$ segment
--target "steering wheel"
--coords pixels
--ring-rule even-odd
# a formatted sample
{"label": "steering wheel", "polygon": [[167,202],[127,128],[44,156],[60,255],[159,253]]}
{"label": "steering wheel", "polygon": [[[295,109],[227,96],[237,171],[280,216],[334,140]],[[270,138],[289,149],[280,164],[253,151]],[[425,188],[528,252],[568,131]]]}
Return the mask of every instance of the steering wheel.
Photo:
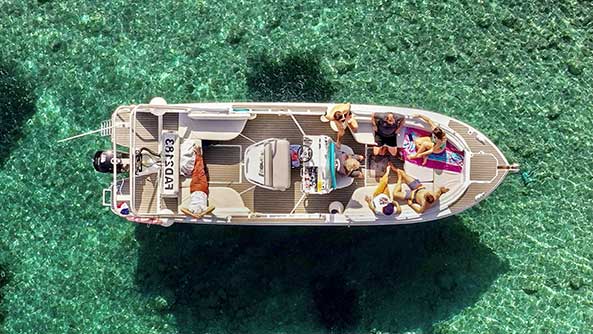
{"label": "steering wheel", "polygon": [[298,154],[299,160],[302,164],[311,160],[313,154],[313,150],[308,146],[303,145],[301,146],[300,146],[297,152]]}

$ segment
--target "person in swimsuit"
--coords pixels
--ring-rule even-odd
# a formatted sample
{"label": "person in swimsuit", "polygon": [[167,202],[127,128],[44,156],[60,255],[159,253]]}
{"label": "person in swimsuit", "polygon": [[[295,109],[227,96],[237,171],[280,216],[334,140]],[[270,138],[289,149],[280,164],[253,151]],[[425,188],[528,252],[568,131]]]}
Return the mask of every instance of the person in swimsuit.
{"label": "person in swimsuit", "polygon": [[396,156],[397,154],[397,135],[405,122],[403,116],[399,115],[396,116],[390,112],[379,116],[372,112],[371,118],[372,126],[374,133],[374,137],[376,145],[373,149],[373,155],[385,155],[385,148],[391,155]]}
{"label": "person in swimsuit", "polygon": [[[438,191],[435,192],[427,190],[424,185],[421,184],[419,180],[412,177],[403,170],[392,167],[394,171],[398,173],[398,180],[394,189],[393,199],[407,201],[408,205],[415,211],[420,214],[428,209],[439,199],[441,195],[449,191],[449,189],[445,187],[440,187]],[[402,180],[407,184],[410,190],[404,189],[401,187]]]}
{"label": "person in swimsuit", "polygon": [[360,162],[364,161],[364,157],[361,155],[342,153],[344,152],[336,152],[338,157],[339,163],[336,169],[338,174],[354,178],[364,178],[364,174],[361,168]]}
{"label": "person in swimsuit", "polygon": [[181,208],[181,211],[185,214],[190,216],[196,219],[200,219],[204,216],[211,213],[216,208],[207,205],[209,192],[209,189],[207,176],[203,158],[200,147],[194,146],[193,151],[195,156],[195,160],[191,174],[190,192],[191,194],[190,203],[188,208]]}
{"label": "person in swimsuit", "polygon": [[394,200],[390,194],[389,187],[389,174],[391,169],[394,169],[390,162],[386,169],[385,174],[381,177],[380,181],[375,190],[372,198],[369,196],[365,196],[365,200],[370,208],[377,214],[381,214],[387,216],[391,216],[394,212],[397,214],[401,213],[401,208],[398,202]]}
{"label": "person in swimsuit", "polygon": [[351,103],[336,104],[332,109],[324,114],[321,118],[321,122],[331,122],[333,128],[337,131],[336,146],[339,148],[341,145],[341,139],[345,133],[345,129],[348,128],[354,133],[358,131],[358,124],[351,111]]}
{"label": "person in swimsuit", "polygon": [[427,161],[429,155],[433,153],[437,154],[441,153],[445,151],[447,140],[446,134],[443,129],[439,127],[429,118],[423,115],[417,114],[413,116],[424,120],[431,128],[433,134],[429,137],[430,136],[416,138],[414,141],[416,146],[416,154],[412,154],[407,157],[411,159],[423,158],[423,165],[425,165]]}

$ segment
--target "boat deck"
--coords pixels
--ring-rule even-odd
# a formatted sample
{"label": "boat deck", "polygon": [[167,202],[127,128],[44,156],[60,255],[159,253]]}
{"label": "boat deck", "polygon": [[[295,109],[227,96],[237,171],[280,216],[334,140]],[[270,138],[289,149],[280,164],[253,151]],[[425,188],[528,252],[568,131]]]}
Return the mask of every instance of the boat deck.
{"label": "boat deck", "polygon": [[[255,142],[270,138],[285,138],[292,144],[302,144],[302,134],[290,116],[282,115],[260,114],[253,120],[248,121],[241,136],[229,141],[218,141],[204,142],[204,158],[209,173],[210,187],[230,187],[239,193],[246,207],[254,213],[280,214],[295,213],[323,213],[328,211],[329,204],[334,201],[339,201],[346,205],[357,188],[374,185],[382,174],[387,161],[367,161],[366,177],[362,179],[355,179],[351,186],[333,191],[325,195],[308,195],[301,201],[302,193],[299,169],[292,170],[292,186],[285,191],[274,191],[255,186],[245,180],[241,173],[242,154],[248,146]],[[506,165],[506,160],[494,145],[488,141],[482,142],[475,137],[480,133],[462,123],[453,120],[447,125],[459,134],[467,143],[473,153],[471,160],[471,181],[479,181],[470,184],[464,194],[448,208],[454,214],[474,205],[493,191],[509,172],[497,170],[497,165]],[[156,197],[158,180],[156,175],[136,179],[136,212],[140,214],[156,213],[159,207],[179,212],[182,200],[177,198],[163,198],[161,203],[156,203]],[[147,113],[138,113],[135,128],[136,148],[145,147],[158,151],[158,117]],[[327,123],[322,123],[316,115],[294,116],[308,135],[328,135],[335,139],[335,134]],[[355,153],[364,155],[368,149],[367,157],[371,157],[370,148],[355,141],[347,130],[342,143],[351,147]],[[177,114],[165,114],[163,129],[177,130],[179,126],[179,118]],[[123,129],[116,133],[116,142],[124,147],[129,141],[129,130]],[[122,121],[129,117],[125,112],[117,116]],[[401,166],[401,161],[391,160],[397,165]],[[487,153],[481,155],[475,152]]]}

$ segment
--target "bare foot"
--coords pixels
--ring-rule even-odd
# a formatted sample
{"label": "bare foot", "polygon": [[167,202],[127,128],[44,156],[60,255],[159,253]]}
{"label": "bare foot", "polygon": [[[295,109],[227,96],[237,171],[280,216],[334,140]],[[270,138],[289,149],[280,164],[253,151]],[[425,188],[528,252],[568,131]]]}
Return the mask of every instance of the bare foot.
{"label": "bare foot", "polygon": [[196,156],[200,156],[202,153],[201,147],[196,145],[194,145],[193,150]]}
{"label": "bare foot", "polygon": [[423,159],[422,165],[425,165],[427,162],[428,156],[425,156]]}
{"label": "bare foot", "polygon": [[181,208],[181,211],[185,214],[190,216],[196,219],[200,219],[206,215],[212,213],[216,207],[210,206],[201,212],[195,213],[190,210],[186,208]]}

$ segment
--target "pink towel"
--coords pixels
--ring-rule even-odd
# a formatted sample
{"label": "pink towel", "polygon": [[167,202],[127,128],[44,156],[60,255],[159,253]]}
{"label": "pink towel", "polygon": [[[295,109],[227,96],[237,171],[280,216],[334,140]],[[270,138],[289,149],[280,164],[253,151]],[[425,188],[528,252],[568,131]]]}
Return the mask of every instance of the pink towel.
{"label": "pink towel", "polygon": [[422,165],[423,159],[421,158],[413,159],[409,159],[408,155],[416,153],[416,149],[414,139],[418,137],[430,137],[431,133],[427,131],[414,128],[406,128],[404,130],[404,139],[402,153],[405,160],[417,165],[437,169],[451,171],[459,173],[463,169],[464,161],[464,153],[458,149],[449,142],[447,142],[445,150],[443,152],[436,154],[430,154],[425,165]]}

